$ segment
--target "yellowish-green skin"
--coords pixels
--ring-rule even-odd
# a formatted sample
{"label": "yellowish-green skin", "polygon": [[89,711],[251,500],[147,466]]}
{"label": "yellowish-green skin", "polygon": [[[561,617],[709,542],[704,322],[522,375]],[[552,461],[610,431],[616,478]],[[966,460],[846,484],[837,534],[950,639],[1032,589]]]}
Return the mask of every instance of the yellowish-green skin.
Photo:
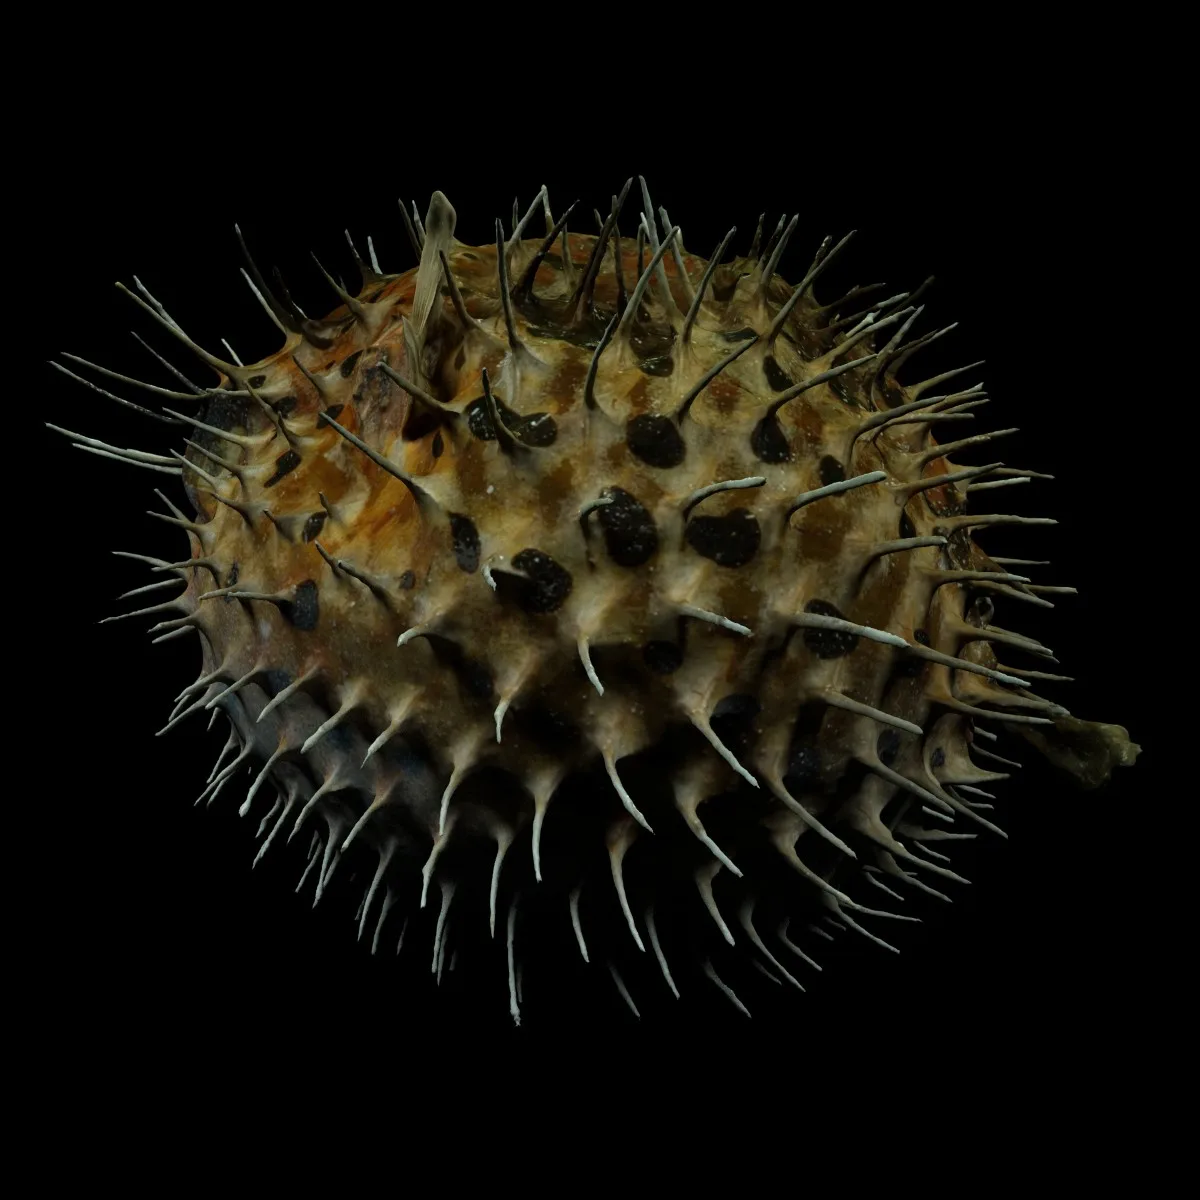
{"label": "yellowish-green skin", "polygon": [[[756,894],[749,862],[774,855],[821,911],[840,919],[886,896],[862,885],[865,866],[894,889],[943,888],[956,874],[922,845],[991,825],[966,791],[1007,777],[995,761],[972,758],[973,729],[1082,730],[1092,775],[1133,757],[1123,730],[1077,723],[1011,671],[1038,669],[1038,647],[990,625],[977,597],[1006,598],[1008,613],[1041,599],[1014,567],[993,562],[971,538],[1003,515],[1006,489],[967,494],[1001,470],[938,486],[929,481],[996,458],[986,441],[953,464],[935,448],[934,432],[968,437],[980,392],[958,379],[903,386],[896,379],[900,306],[878,316],[884,331],[858,339],[806,289],[775,336],[767,334],[793,289],[755,257],[735,258],[713,272],[686,342],[682,331],[706,260],[670,251],[587,375],[620,301],[614,238],[603,252],[591,298],[578,298],[595,236],[558,237],[524,293],[517,287],[542,239],[505,245],[513,330],[506,324],[496,246],[468,247],[453,239],[453,212],[439,195],[430,209],[420,268],[383,278],[366,269],[360,296],[288,339],[279,353],[222,379],[238,396],[199,415],[237,440],[199,432],[184,476],[197,507],[183,619],[203,633],[205,690],[226,711],[253,770],[272,759],[258,792],[272,840],[311,826],[323,846],[318,888],[355,840],[380,855],[370,903],[402,894],[406,876],[447,892],[455,839],[494,840],[496,885],[507,871],[530,876],[544,828],[576,819],[575,773],[592,771],[607,787],[596,860],[621,899],[641,843],[665,839],[684,845],[698,918],[719,938],[709,887],[716,872],[744,871],[745,896]],[[671,423],[686,451],[678,465],[653,465],[630,449],[630,421],[650,415]],[[655,528],[653,553],[605,524],[614,487],[634,498]],[[775,413],[774,450],[764,462],[755,431],[783,390],[886,347],[887,353],[795,395]],[[717,704],[731,694],[755,698],[758,712],[727,745],[709,723]],[[635,791],[632,755],[660,752],[666,765],[655,786]],[[680,647],[678,668],[665,674],[648,666],[644,646],[664,642]],[[808,768],[789,777],[796,717],[807,712]],[[875,471],[884,478],[814,499],[787,515],[800,496]],[[797,623],[823,612],[893,639]],[[639,276],[637,243],[619,241],[624,292]],[[515,431],[498,441],[484,379]],[[687,505],[698,488],[733,479],[753,482]],[[720,805],[727,842],[706,839],[706,815]],[[572,741],[544,737],[545,713],[578,732]],[[628,935],[644,946],[645,914],[627,910]],[[466,324],[445,281],[440,249],[462,297]],[[743,351],[692,397],[704,374],[739,348]],[[383,366],[444,407],[414,399]],[[306,681],[258,720],[286,682]],[[928,543],[881,551],[901,537]],[[655,448],[675,439],[660,422]],[[311,742],[333,713],[339,724]]]}

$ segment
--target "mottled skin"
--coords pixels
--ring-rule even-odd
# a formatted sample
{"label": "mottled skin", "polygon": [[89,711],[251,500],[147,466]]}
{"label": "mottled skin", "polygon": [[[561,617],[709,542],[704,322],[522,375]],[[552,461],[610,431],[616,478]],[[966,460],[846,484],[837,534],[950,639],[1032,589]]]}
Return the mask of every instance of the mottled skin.
{"label": "mottled skin", "polygon": [[[452,213],[434,200],[420,269],[384,278],[366,269],[360,296],[288,339],[277,354],[221,380],[241,396],[211,401],[199,418],[243,438],[239,444],[202,431],[193,437],[237,472],[192,449],[185,478],[197,509],[183,620],[202,631],[206,701],[245,680],[221,701],[256,773],[266,759],[279,799],[265,828],[288,835],[298,817],[323,836],[322,887],[350,834],[380,856],[375,882],[390,902],[419,879],[454,880],[453,846],[474,836],[527,847],[503,872],[528,877],[530,822],[561,823],[557,882],[541,885],[551,900],[595,870],[629,883],[641,898],[691,906],[714,938],[722,936],[695,900],[720,863],[699,839],[706,825],[723,855],[786,911],[812,902],[844,917],[857,909],[864,865],[925,891],[957,875],[911,847],[990,824],[956,788],[1006,778],[970,757],[974,720],[1042,726],[1067,721],[1065,710],[995,676],[997,648],[1018,668],[1031,650],[988,625],[990,597],[1039,598],[973,542],[971,530],[988,519],[966,515],[970,480],[919,489],[919,482],[964,469],[933,450],[936,421],[964,437],[978,389],[897,382],[899,348],[801,393],[761,423],[784,389],[884,347],[908,319],[895,304],[885,333],[851,342],[807,288],[776,336],[766,334],[792,290],[754,254],[716,269],[686,344],[681,331],[706,260],[683,252],[684,284],[673,254],[599,359],[589,406],[585,386],[596,345],[639,274],[637,243],[621,240],[621,281],[606,247],[590,300],[578,291],[597,238],[571,232],[567,270],[559,237],[526,289],[518,285],[541,239],[507,247],[516,346],[505,324],[495,246],[469,247],[452,240]],[[917,652],[837,630],[796,627],[814,609],[901,638]],[[788,510],[802,493],[876,470],[885,478]],[[710,483],[751,477],[766,483],[711,495],[685,513],[686,498]],[[506,421],[532,445],[497,440],[482,372]],[[890,425],[871,417],[940,392],[948,396]],[[443,246],[469,320],[464,327],[436,257]],[[322,417],[324,411],[410,481],[380,466]],[[744,349],[678,414],[695,383],[741,345]],[[429,393],[448,414],[413,399],[380,364]],[[922,646],[981,668],[981,674],[917,656]],[[748,635],[680,611],[688,605],[748,628]],[[266,702],[300,677],[307,681],[258,722]],[[305,740],[337,711],[345,719],[304,751]],[[743,714],[710,720],[719,703],[732,695]],[[634,499],[590,511],[616,487]],[[897,538],[942,539],[880,553]],[[586,640],[596,680],[589,679],[579,648]],[[387,729],[393,735],[363,763],[368,747]],[[846,712],[842,697],[877,712]]]}

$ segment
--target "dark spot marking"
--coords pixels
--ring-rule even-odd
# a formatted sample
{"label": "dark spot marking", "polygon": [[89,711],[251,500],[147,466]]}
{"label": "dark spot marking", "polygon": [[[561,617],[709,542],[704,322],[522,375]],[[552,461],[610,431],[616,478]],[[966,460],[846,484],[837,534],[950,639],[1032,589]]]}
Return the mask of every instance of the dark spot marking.
{"label": "dark spot marking", "polygon": [[444,440],[439,430],[434,436],[431,446],[432,455],[435,460],[441,457],[444,451]]}
{"label": "dark spot marking", "polygon": [[267,382],[267,376],[264,374],[258,374],[248,379],[247,382],[248,386],[252,388],[260,388]]}
{"label": "dark spot marking", "polygon": [[[240,576],[240,567],[238,563],[234,562],[229,571],[224,586],[232,588],[237,584]],[[224,598],[227,603],[231,602],[233,597],[227,595]]]}
{"label": "dark spot marking", "polygon": [[804,788],[819,783],[821,768],[820,752],[815,745],[807,741],[802,741],[792,746],[784,782],[788,789],[793,795]]}
{"label": "dark spot marking", "polygon": [[263,484],[264,488],[273,486],[281,480],[301,463],[301,456],[294,450],[288,450],[277,459],[275,473]]}
{"label": "dark spot marking", "polygon": [[316,628],[319,617],[319,600],[317,584],[312,580],[305,580],[296,586],[293,600],[282,607],[283,614],[295,628],[304,631],[310,631]]}
{"label": "dark spot marking", "polygon": [[880,733],[877,739],[876,751],[879,759],[885,766],[891,766],[899,753],[900,745],[900,733],[894,729],[887,729]]}
{"label": "dark spot marking", "polygon": [[701,555],[724,567],[739,567],[751,562],[760,547],[761,537],[760,524],[750,511],[744,508],[735,508],[722,517],[702,516],[690,520],[685,531],[686,541]]}
{"label": "dark spot marking", "polygon": [[465,363],[465,348],[460,345],[454,360],[454,367],[457,369],[461,369]]}
{"label": "dark spot marking", "polygon": [[380,287],[364,299],[368,303],[373,303],[377,301],[379,297],[383,294],[385,287]]}
{"label": "dark spot marking", "polygon": [[[956,529],[948,534],[948,544],[944,551],[949,557],[954,565],[962,569],[967,569],[971,566],[973,555],[973,544],[971,538],[970,531],[966,529]],[[938,531],[934,531],[945,535],[945,529]]]}
{"label": "dark spot marking", "polygon": [[293,676],[285,670],[277,668],[272,668],[265,672],[265,689],[272,698],[292,683]]}
{"label": "dark spot marking", "polygon": [[295,410],[297,402],[295,396],[286,396],[275,402],[272,406],[280,417],[285,417],[291,414]]}
{"label": "dark spot marking", "polygon": [[[557,437],[557,424],[551,415],[543,412],[522,416],[495,398],[496,405],[505,428],[523,445],[535,448],[543,448],[553,444]],[[485,397],[480,397],[471,403],[466,410],[469,431],[479,440],[490,441],[496,440],[496,433]]]}
{"label": "dark spot marking", "polygon": [[[806,646],[813,654],[822,659],[830,659],[842,657],[852,652],[858,644],[858,636],[849,632],[821,629],[803,628],[803,639]],[[805,605],[805,612],[840,619],[845,619],[840,611],[832,604],[815,598]]]}
{"label": "dark spot marking", "polygon": [[978,621],[981,627],[989,624],[994,616],[995,607],[993,601],[985,595],[977,594],[971,605],[971,616]]}
{"label": "dark spot marking", "polygon": [[732,748],[745,748],[755,731],[755,723],[762,711],[761,705],[754,695],[733,693],[725,696],[716,704],[709,716],[710,723],[720,739]]}
{"label": "dark spot marking", "polygon": [[433,634],[426,639],[437,661],[453,671],[468,694],[484,699],[490,698],[494,693],[494,681],[486,663],[468,656],[460,644],[448,638]]}
{"label": "dark spot marking", "polygon": [[[227,396],[223,392],[210,397],[201,415],[204,421],[221,429],[231,429],[239,425],[247,425],[250,421],[250,402],[248,398]],[[195,439],[210,448],[222,443],[211,440],[216,436],[198,431],[199,436]]]}
{"label": "dark spot marking", "polygon": [[915,528],[911,519],[905,511],[902,511],[899,523],[900,538],[911,538],[916,536]]}
{"label": "dark spot marking", "polygon": [[637,366],[645,375],[657,377],[668,377],[673,373],[674,365],[672,356],[661,356],[640,359]]}
{"label": "dark spot marking", "polygon": [[763,364],[764,374],[767,382],[773,391],[781,392],[793,386],[793,381],[789,379],[772,355],[766,355]]}
{"label": "dark spot marking", "polygon": [[512,558],[512,565],[527,578],[516,577],[520,584],[519,602],[526,611],[532,613],[550,613],[560,608],[572,591],[573,583],[570,573],[548,555],[534,548],[526,548]]}
{"label": "dark spot marking", "polygon": [[410,569],[404,572],[398,579],[398,586],[403,590],[411,590],[415,585],[415,573]]}
{"label": "dark spot marking", "polygon": [[791,460],[791,452],[786,438],[777,421],[772,416],[766,416],[758,422],[751,435],[751,450],[760,461],[770,463],[783,463]]}
{"label": "dark spot marking", "polygon": [[904,393],[895,381],[884,375],[878,375],[875,381],[875,386],[879,388],[885,402],[882,406],[883,410],[898,407],[905,402]]}
{"label": "dark spot marking", "polygon": [[643,658],[647,667],[656,674],[667,675],[677,670],[683,664],[683,653],[681,648],[673,642],[662,640],[652,640],[643,647]]}
{"label": "dark spot marking", "polygon": [[727,719],[733,719],[744,720],[751,719],[759,714],[761,710],[761,705],[755,697],[749,694],[733,693],[722,698],[716,705],[711,714],[710,720]]}
{"label": "dark spot marking", "polygon": [[748,340],[757,336],[756,331],[749,327],[743,327],[736,330],[722,332],[720,336],[725,341],[730,343]]}
{"label": "dark spot marking", "polygon": [[553,444],[557,437],[557,425],[553,417],[547,413],[535,413],[525,417],[520,417],[512,413],[515,420],[510,422],[508,415],[511,411],[501,409],[501,417],[517,439],[524,445],[539,448],[547,447]]}
{"label": "dark spot marking", "polygon": [[525,732],[547,748],[557,750],[561,755],[577,749],[582,739],[579,727],[566,713],[549,707],[539,699],[531,698],[509,717]]}
{"label": "dark spot marking", "polygon": [[343,378],[349,378],[353,372],[363,351],[359,350],[351,354],[341,363],[340,372]]}
{"label": "dark spot marking", "polygon": [[478,570],[481,552],[479,534],[473,522],[465,515],[451,513],[450,518],[454,555],[459,568],[465,572],[472,573]]}
{"label": "dark spot marking", "polygon": [[342,404],[336,404],[325,410],[325,413],[330,419],[335,420],[339,417],[345,406]]}
{"label": "dark spot marking", "polygon": [[[654,360],[669,356],[675,340],[675,331],[670,325],[648,323],[636,325],[629,343],[634,355],[642,360]],[[643,365],[642,370],[648,369]]]}
{"label": "dark spot marking", "polygon": [[356,735],[352,723],[345,722],[328,731],[323,738],[323,744],[335,759],[348,759],[352,752]]}
{"label": "dark spot marking", "polygon": [[468,422],[468,427],[473,436],[480,440],[487,441],[496,441],[496,434],[486,402],[485,398],[481,397],[470,403],[466,410]]}
{"label": "dark spot marking", "polygon": [[[910,655],[900,660],[896,667],[896,674],[902,677],[917,677],[923,672],[925,665],[925,660],[914,655]],[[914,632],[914,640],[918,643],[927,647],[930,643],[929,636],[925,630],[917,628]]]}
{"label": "dark spot marking", "polygon": [[642,414],[629,421],[626,430],[626,440],[630,450],[637,458],[651,466],[662,468],[672,468],[681,464],[686,457],[686,445],[675,422],[668,417],[646,414]]}
{"label": "dark spot marking", "polygon": [[376,359],[364,369],[361,384],[354,394],[356,401],[361,400],[365,394],[369,392],[381,397],[387,402],[391,388],[390,377],[385,374],[380,363]]}
{"label": "dark spot marking", "polygon": [[753,695],[734,693],[725,696],[717,703],[710,715],[710,724],[721,741],[736,755],[746,751],[752,739],[754,722],[761,711],[761,705]]}
{"label": "dark spot marking", "polygon": [[826,486],[845,480],[845,473],[841,462],[832,456],[826,455],[819,462],[819,475],[821,484]]}
{"label": "dark spot marking", "polygon": [[426,342],[421,355],[421,372],[428,379],[434,378],[442,361],[443,351],[442,345],[443,339],[435,338]]}
{"label": "dark spot marking", "polygon": [[[715,301],[722,303],[726,302],[732,297],[740,277],[731,267],[718,267],[713,276],[711,286],[711,292]],[[736,338],[729,338],[729,340],[739,340]]]}
{"label": "dark spot marking", "polygon": [[936,747],[931,755],[931,765],[935,768],[940,768],[945,764],[946,756],[944,749],[941,747]]}
{"label": "dark spot marking", "polygon": [[483,699],[490,699],[494,693],[494,683],[492,675],[486,664],[474,659],[464,656],[457,665],[457,671],[466,691],[471,695]]}
{"label": "dark spot marking", "polygon": [[608,487],[601,495],[613,501],[595,511],[602,529],[609,558],[618,565],[629,567],[642,566],[656,553],[658,546],[658,534],[653,520],[647,509],[629,493],[618,487]]}
{"label": "dark spot marking", "polygon": [[306,520],[302,533],[302,541],[306,543],[310,542],[320,534],[328,515],[325,510],[312,513]]}
{"label": "dark spot marking", "polygon": [[531,336],[549,340],[559,340],[589,350],[594,350],[599,342],[604,326],[595,327],[594,321],[585,321],[578,327],[565,327],[543,324],[529,326],[528,332]]}

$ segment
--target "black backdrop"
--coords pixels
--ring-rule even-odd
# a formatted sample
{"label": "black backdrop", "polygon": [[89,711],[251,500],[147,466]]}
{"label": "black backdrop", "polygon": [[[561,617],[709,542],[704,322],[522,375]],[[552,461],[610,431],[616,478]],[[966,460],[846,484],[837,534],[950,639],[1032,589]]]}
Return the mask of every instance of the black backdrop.
{"label": "black backdrop", "polygon": [[[559,1004],[528,995],[524,1027],[511,1030],[498,951],[492,983],[478,996],[428,979],[428,942],[406,948],[407,966],[373,960],[354,940],[350,910],[318,911],[292,893],[297,864],[251,867],[255,820],[239,821],[229,792],[210,810],[192,806],[225,735],[196,722],[158,739],[175,694],[197,674],[198,649],[189,638],[150,648],[143,618],[98,627],[119,593],[150,578],[111,549],[181,556],[185,539],[146,516],[157,477],[82,453],[39,425],[45,419],[123,445],[164,449],[170,437],[43,367],[21,409],[36,490],[38,534],[9,560],[37,568],[27,632],[39,660],[25,717],[8,734],[34,743],[43,780],[37,840],[14,847],[36,868],[36,980],[73,1064],[89,1071],[121,1064],[151,1074],[183,1055],[200,1071],[292,1052],[298,1065],[391,1063],[419,1070],[464,1051],[553,1070],[560,1055],[648,1078],[673,1049],[735,1074],[834,1061],[919,1076],[995,1070],[1035,1044],[1048,1067],[1086,1057],[1077,1014],[1107,982],[1107,939],[1119,897],[1102,868],[1101,831],[1140,800],[1139,771],[1123,773],[1106,792],[1081,793],[1020,748],[1026,768],[1000,790],[999,818],[1012,840],[983,839],[954,856],[974,885],[954,891],[954,907],[920,906],[926,925],[903,934],[899,958],[863,945],[806,981],[808,994],[762,999],[751,1023],[711,999],[674,1002],[653,973],[643,979],[643,1023],[634,1023],[603,974]],[[1089,231],[1064,218],[1074,199],[1073,166],[996,128],[985,134],[946,132],[874,149],[866,133],[839,131],[829,154],[800,137],[794,149],[769,151],[744,130],[673,155],[632,137],[596,155],[584,133],[441,139],[443,149],[347,124],[325,143],[281,145],[267,121],[235,129],[187,124],[168,137],[140,129],[136,111],[41,164],[31,246],[43,265],[28,302],[54,319],[37,321],[43,359],[63,350],[170,385],[128,333],[133,327],[181,366],[191,366],[112,283],[137,275],[196,340],[218,351],[225,336],[246,362],[275,351],[279,338],[240,280],[233,222],[239,221],[261,262],[279,264],[308,312],[332,306],[307,252],[352,279],[342,229],[373,238],[385,270],[414,265],[395,204],[443,189],[458,209],[460,238],[483,243],[518,195],[523,210],[544,181],[555,210],[578,196],[586,213],[640,171],[694,250],[707,254],[732,223],[744,249],[759,213],[801,215],[781,272],[794,281],[824,234],[860,230],[821,295],[880,278],[900,289],[937,276],[919,331],[957,320],[960,328],[922,355],[923,374],[976,359],[994,403],[980,414],[979,429],[1020,424],[1023,433],[1002,443],[1005,461],[1055,473],[1058,480],[994,493],[1020,512],[1058,517],[1059,528],[986,538],[988,548],[1053,560],[1041,579],[1080,587],[1052,612],[1002,610],[1002,623],[1045,638],[1077,682],[1051,691],[1079,715],[1127,724],[1136,740],[1148,740],[1135,645],[1123,636],[1137,574],[1112,568],[1123,517],[1113,498],[1123,437],[1112,399],[1080,370],[1081,348],[1102,331],[1087,312],[1090,289],[1103,280]]]}

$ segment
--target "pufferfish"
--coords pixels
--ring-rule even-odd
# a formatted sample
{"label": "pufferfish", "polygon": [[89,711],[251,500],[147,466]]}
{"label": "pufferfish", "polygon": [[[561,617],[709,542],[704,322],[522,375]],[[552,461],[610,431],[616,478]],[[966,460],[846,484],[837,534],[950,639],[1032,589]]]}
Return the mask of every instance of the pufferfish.
{"label": "pufferfish", "polygon": [[799,222],[796,216],[727,261],[733,228],[707,260],[690,252],[642,180],[635,238],[620,235],[631,179],[586,234],[567,230],[574,204],[555,219],[544,187],[527,213],[483,247],[457,241],[453,206],[436,192],[423,219],[400,208],[419,266],[396,275],[382,272],[370,243],[357,296],[323,270],[340,303],[324,320],[309,319],[278,277],[269,285],[243,243],[245,280],[285,340],[278,352],[252,364],[224,361],[197,345],[138,280],[128,296],[217,376],[203,385],[167,363],[179,387],[150,385],[68,354],[70,362],[154,396],[152,409],[60,369],[182,438],[168,453],[125,449],[52,425],[87,450],[181,480],[192,514],[161,493],[163,521],[185,535],[187,554],[128,555],[164,578],[129,595],[170,587],[178,594],[125,615],[154,616],[153,639],[198,638],[200,675],[178,695],[167,729],[199,713],[225,719],[229,737],[199,799],[211,804],[249,779],[239,812],[260,816],[258,858],[295,839],[309,848],[301,882],[320,898],[338,877],[356,884],[358,933],[377,951],[423,920],[439,983],[460,929],[477,924],[497,942],[513,1020],[521,1019],[523,962],[540,956],[519,937],[524,911],[555,913],[570,951],[605,962],[614,990],[636,1016],[639,987],[714,987],[747,1015],[733,975],[746,955],[770,980],[803,990],[817,938],[859,937],[882,947],[910,898],[948,896],[962,882],[945,852],[955,840],[999,833],[986,787],[1009,777],[997,732],[1022,736],[1093,786],[1138,754],[1123,727],[1081,721],[1033,689],[1059,681],[1047,647],[993,619],[1073,589],[1033,581],[1034,560],[990,556],[975,542],[995,526],[1055,523],[997,510],[995,490],[1045,477],[992,459],[1004,431],[965,433],[987,396],[958,369],[902,384],[900,369],[946,330],[912,336],[924,287],[877,300],[866,287],[822,303],[815,287],[848,241],[825,239],[795,286],[777,272]]}

